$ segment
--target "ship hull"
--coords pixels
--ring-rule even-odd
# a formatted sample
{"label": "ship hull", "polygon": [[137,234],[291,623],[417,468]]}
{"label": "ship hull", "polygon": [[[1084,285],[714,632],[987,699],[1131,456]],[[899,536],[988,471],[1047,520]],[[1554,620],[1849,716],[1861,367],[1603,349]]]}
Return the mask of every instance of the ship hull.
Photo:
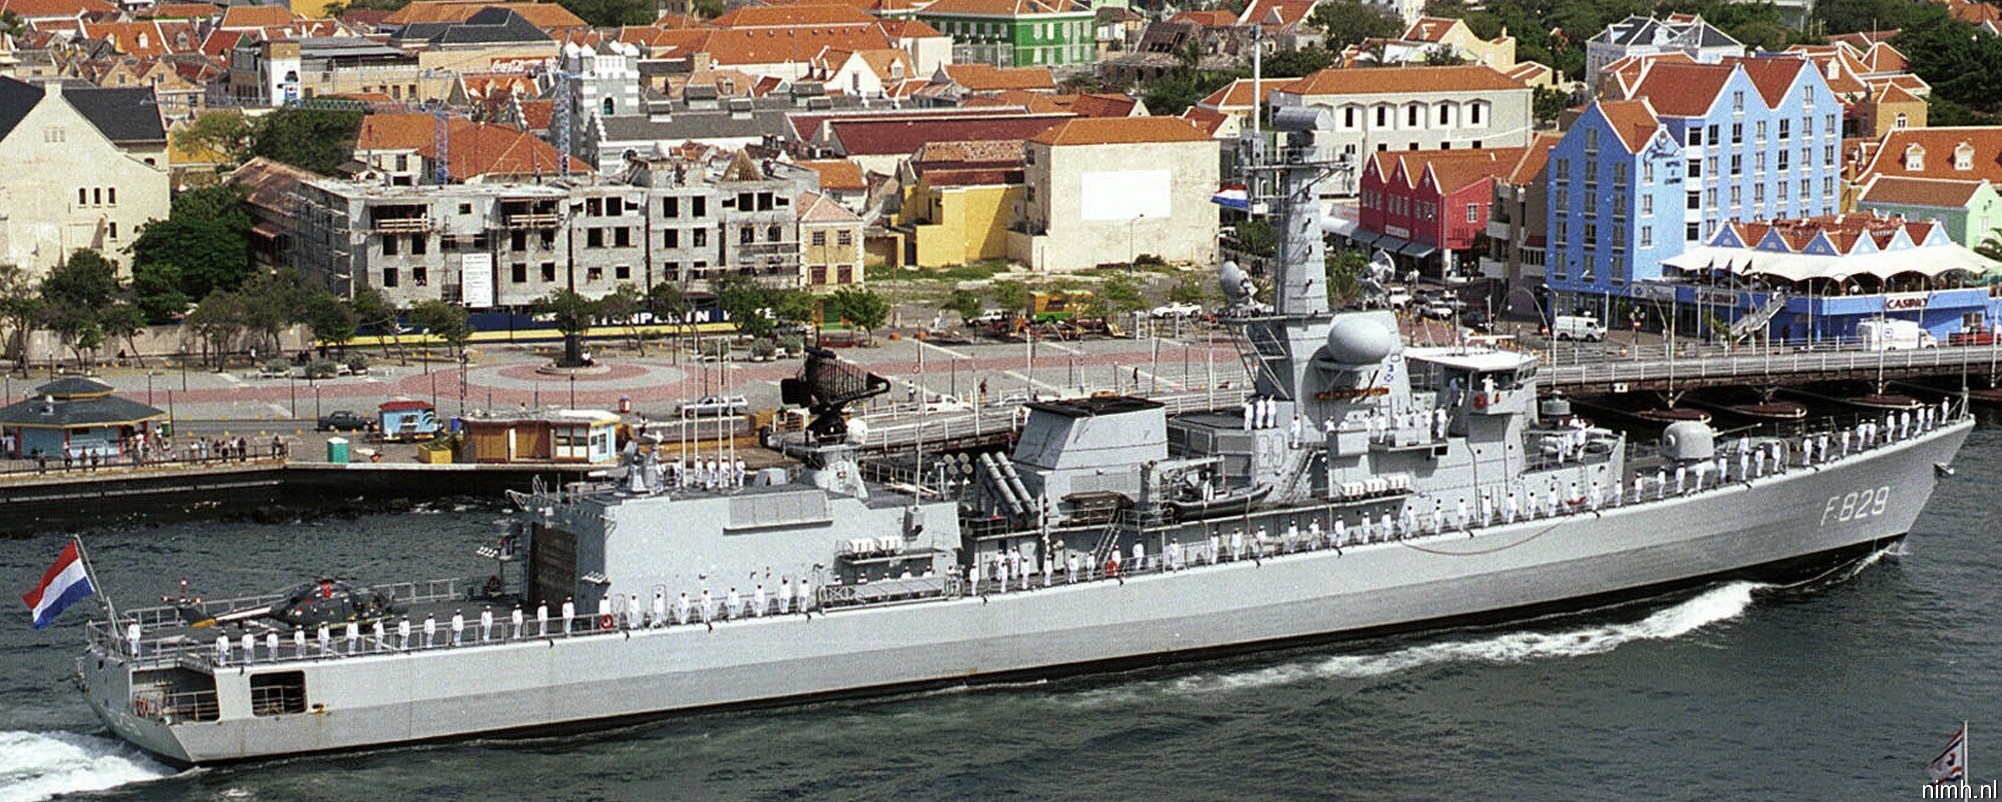
{"label": "ship hull", "polygon": [[1935,468],[1949,463],[1973,426],[1964,420],[1918,437],[1840,461],[1655,502],[1461,533],[1283,556],[989,596],[740,621],[618,634],[260,666],[217,675],[222,694],[261,671],[304,671],[310,712],[174,724],[129,715],[117,665],[84,671],[94,708],[118,734],[177,763],[212,763],[488,734],[597,726],[678,712],[1163,662],[1319,640],[1522,616],[1660,592],[1721,576],[1793,575],[1888,544],[1907,533],[1937,483]]}

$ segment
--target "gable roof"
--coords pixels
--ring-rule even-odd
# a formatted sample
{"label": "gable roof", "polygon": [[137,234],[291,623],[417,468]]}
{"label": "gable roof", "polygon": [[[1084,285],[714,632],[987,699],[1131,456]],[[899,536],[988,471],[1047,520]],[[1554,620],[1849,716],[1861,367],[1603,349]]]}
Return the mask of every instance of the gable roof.
{"label": "gable roof", "polygon": [[1219,28],[1235,27],[1237,20],[1236,15],[1226,10],[1216,10],[1199,10],[1183,11],[1168,18],[1167,22],[1192,24],[1204,27]]}
{"label": "gable roof", "polygon": [[1441,92],[1527,90],[1527,86],[1485,65],[1458,65],[1454,66],[1409,66],[1373,68],[1363,71],[1355,69],[1327,68],[1280,86],[1278,90],[1298,96],[1403,94]]}
{"label": "gable roof", "polygon": [[[825,49],[862,50],[893,48],[887,36],[875,27],[827,27],[802,26],[790,28],[758,29],[727,29],[699,32],[699,37],[679,44],[689,52],[707,52],[716,65],[738,65],[808,63]],[[655,58],[664,56],[656,44]]]}
{"label": "gable roof", "polygon": [[1684,117],[1703,116],[1712,107],[1735,70],[1733,66],[1666,60],[1646,62],[1643,74],[1627,95],[1631,97],[1648,97],[1657,114]]}
{"label": "gable roof", "polygon": [[286,26],[304,18],[281,6],[231,6],[225,10],[218,24],[219,28],[225,30],[247,30]]}
{"label": "gable roof", "polygon": [[849,159],[833,159],[829,160],[811,160],[796,162],[797,166],[813,170],[819,175],[822,190],[833,191],[866,190],[867,185],[859,165]]}
{"label": "gable roof", "polygon": [[[1879,174],[1906,177],[1924,177],[1965,180],[1985,180],[1991,183],[2002,183],[2002,127],[1967,126],[1955,127],[1894,129],[1887,132],[1856,178],[1859,183]],[[1962,142],[1973,147],[1973,159],[1969,170],[1956,170],[1952,155]],[[1907,170],[1906,152],[1914,146],[1921,148],[1925,155],[1921,170]]]}
{"label": "gable roof", "polygon": [[475,14],[487,8],[504,8],[515,12],[533,24],[546,30],[551,29],[589,27],[586,22],[559,4],[552,2],[509,2],[505,0],[415,0],[385,17],[382,21],[383,25],[397,26],[429,22],[465,22]]}
{"label": "gable roof", "polygon": [[1649,98],[1643,97],[1636,100],[1602,100],[1595,105],[1609,126],[1629,153],[1638,153],[1645,148],[1661,125]]}
{"label": "gable roof", "polygon": [[1420,17],[1408,26],[1401,36],[1402,40],[1435,43],[1440,43],[1455,26],[1464,26],[1464,21],[1453,18],[1431,17]]}
{"label": "gable roof", "polygon": [[1857,203],[1877,203],[1945,208],[1965,207],[1985,182],[1978,180],[1952,180],[1932,178],[1914,178],[1890,175],[1876,175],[1857,197]]}
{"label": "gable roof", "polygon": [[1783,103],[1787,93],[1803,70],[1811,67],[1813,63],[1807,57],[1788,54],[1779,54],[1760,57],[1728,57],[1721,60],[1719,64],[1741,68],[1757,89],[1769,108],[1778,106]]}
{"label": "gable roof", "polygon": [[861,218],[823,194],[807,191],[800,193],[795,204],[797,220],[802,223],[861,223]]}
{"label": "gable roof", "polygon": [[1079,117],[1060,122],[1029,138],[1030,142],[1052,146],[1069,146],[1190,142],[1216,143],[1209,135],[1186,120],[1175,117]]}
{"label": "gable roof", "polygon": [[[447,170],[454,181],[464,181],[486,175],[551,175],[584,171],[583,163],[572,161],[566,171],[557,168],[563,158],[553,146],[530,133],[508,126],[467,122],[464,126],[452,126],[448,136]],[[418,153],[428,159],[436,159],[436,144],[434,138],[419,148]]]}
{"label": "gable roof", "polygon": [[8,12],[28,21],[47,19],[93,17],[116,18],[119,14],[118,7],[105,0],[0,0],[0,12]]}
{"label": "gable roof", "polygon": [[102,88],[97,87],[66,87],[63,91],[63,98],[107,138],[116,144],[153,143],[166,143],[167,136],[153,88],[149,87]]}
{"label": "gable roof", "polygon": [[1561,139],[1560,134],[1546,132],[1535,135],[1506,175],[1501,178],[1508,183],[1517,186],[1525,186],[1536,180],[1547,164],[1550,152]]}
{"label": "gable roof", "polygon": [[481,8],[462,22],[431,22],[408,24],[398,33],[397,38],[404,40],[423,40],[437,45],[454,44],[529,43],[545,43],[550,41],[548,33],[512,9],[504,6]]}
{"label": "gable roof", "polygon": [[872,16],[852,7],[837,5],[782,5],[778,6],[748,6],[737,8],[708,21],[708,25],[718,28],[753,28],[809,26],[872,26],[877,21]]}
{"label": "gable roof", "polygon": [[1611,24],[1590,39],[1592,43],[1626,46],[1658,44],[1704,47],[1743,46],[1739,42],[1702,20],[1700,16],[1677,16],[1665,21],[1631,15],[1625,19]]}

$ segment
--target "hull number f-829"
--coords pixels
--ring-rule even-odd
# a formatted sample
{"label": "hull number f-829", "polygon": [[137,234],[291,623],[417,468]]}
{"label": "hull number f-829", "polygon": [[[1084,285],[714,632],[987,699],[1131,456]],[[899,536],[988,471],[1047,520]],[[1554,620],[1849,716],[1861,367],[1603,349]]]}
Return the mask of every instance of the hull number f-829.
{"label": "hull number f-829", "polygon": [[1873,490],[1866,489],[1828,498],[1819,525],[1826,525],[1829,521],[1844,522],[1880,515],[1886,511],[1890,490],[1888,486],[1882,486]]}

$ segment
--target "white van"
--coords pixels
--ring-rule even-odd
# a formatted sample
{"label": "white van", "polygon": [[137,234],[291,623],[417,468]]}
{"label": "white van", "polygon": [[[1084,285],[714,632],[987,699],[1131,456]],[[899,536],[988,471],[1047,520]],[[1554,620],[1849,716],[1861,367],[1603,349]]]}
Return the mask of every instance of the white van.
{"label": "white van", "polygon": [[1874,319],[1861,321],[1856,326],[1857,338],[1865,349],[1874,351],[1907,350],[1938,347],[1939,343],[1933,334],[1912,321],[1897,319]]}
{"label": "white van", "polygon": [[1593,317],[1560,315],[1553,318],[1552,335],[1556,340],[1580,340],[1594,342],[1603,341],[1607,330]]}

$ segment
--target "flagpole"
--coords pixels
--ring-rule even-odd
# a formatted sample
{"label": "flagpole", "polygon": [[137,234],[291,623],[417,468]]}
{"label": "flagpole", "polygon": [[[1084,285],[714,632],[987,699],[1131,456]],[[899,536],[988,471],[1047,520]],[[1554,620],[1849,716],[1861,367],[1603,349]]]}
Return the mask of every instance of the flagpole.
{"label": "flagpole", "polygon": [[118,615],[114,605],[104,587],[99,581],[79,535],[72,535],[72,540],[78,551],[79,559],[83,566],[93,590],[93,595],[105,609],[109,618],[108,622],[113,629],[112,636],[117,637],[116,630]]}

